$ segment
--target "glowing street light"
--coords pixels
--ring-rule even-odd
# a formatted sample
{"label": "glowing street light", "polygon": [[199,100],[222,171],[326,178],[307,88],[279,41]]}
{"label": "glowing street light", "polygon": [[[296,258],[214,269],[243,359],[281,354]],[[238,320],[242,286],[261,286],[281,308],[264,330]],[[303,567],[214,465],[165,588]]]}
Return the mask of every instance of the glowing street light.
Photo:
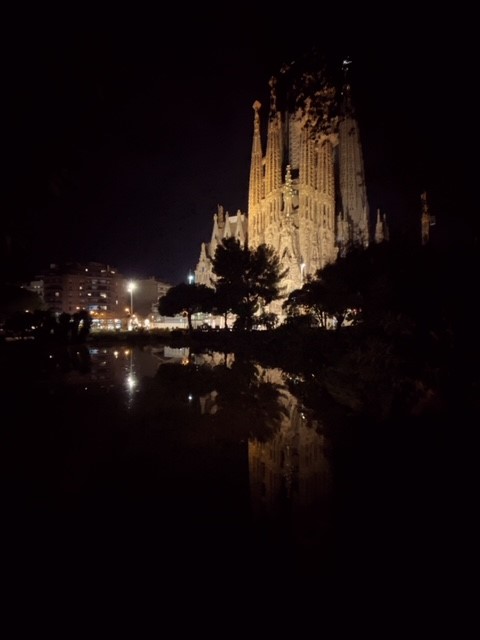
{"label": "glowing street light", "polygon": [[136,286],[135,282],[131,281],[127,286],[127,290],[130,294],[130,316],[133,317],[133,292],[136,287]]}
{"label": "glowing street light", "polygon": [[194,280],[194,274],[190,271],[188,274],[188,284],[193,284]]}

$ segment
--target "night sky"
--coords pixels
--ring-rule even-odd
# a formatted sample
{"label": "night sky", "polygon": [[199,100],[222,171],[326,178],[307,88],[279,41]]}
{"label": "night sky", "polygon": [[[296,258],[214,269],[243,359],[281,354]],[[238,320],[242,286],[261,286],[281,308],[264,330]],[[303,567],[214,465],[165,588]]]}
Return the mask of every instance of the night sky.
{"label": "night sky", "polygon": [[281,66],[316,47],[340,68],[343,57],[352,58],[352,91],[363,142],[368,195],[372,214],[379,208],[388,216],[393,233],[402,233],[420,222],[420,194],[425,188],[437,225],[433,231],[443,238],[472,237],[479,229],[473,217],[473,165],[469,152],[476,116],[472,97],[476,57],[468,14],[436,14],[424,19],[402,7],[401,15],[390,6],[387,14],[349,13],[344,5],[325,14],[318,8],[290,17],[278,7],[275,20],[259,9],[196,10],[170,8],[168,15],[129,6],[128,12],[79,9],[78,15],[64,15],[57,9],[27,16],[10,13],[4,19],[2,93],[8,108],[3,120],[2,150],[4,157],[2,264],[8,277],[33,277],[52,262],[93,260],[116,266],[127,278],[156,276],[175,284],[184,280],[197,263],[201,242],[210,240],[213,216],[218,203],[231,213],[247,210],[249,166],[253,124],[252,103],[257,99],[268,106],[268,80]]}

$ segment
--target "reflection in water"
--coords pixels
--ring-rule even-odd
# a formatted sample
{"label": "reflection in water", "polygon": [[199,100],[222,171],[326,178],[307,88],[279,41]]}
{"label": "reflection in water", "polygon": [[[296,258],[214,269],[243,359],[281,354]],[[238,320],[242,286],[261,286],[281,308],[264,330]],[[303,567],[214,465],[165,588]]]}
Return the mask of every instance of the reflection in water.
{"label": "reflection in water", "polygon": [[124,354],[127,359],[127,363],[125,368],[126,374],[126,383],[127,399],[128,397],[127,404],[128,408],[131,408],[133,400],[133,396],[135,392],[138,385],[138,379],[135,373],[133,362],[133,349],[125,349]]}
{"label": "reflection in water", "polygon": [[[158,347],[81,348],[74,351],[28,352],[25,360],[2,361],[7,375],[2,391],[1,449],[4,476],[2,506],[13,576],[27,575],[33,560],[48,559],[38,575],[49,575],[65,566],[65,558],[89,572],[89,589],[98,568],[106,566],[106,581],[137,585],[146,580],[195,584],[196,593],[204,593],[206,579],[217,585],[257,585],[266,592],[278,586],[285,602],[305,584],[329,584],[332,575],[353,590],[361,591],[365,575],[389,586],[408,576],[438,576],[445,566],[438,562],[454,528],[445,523],[453,512],[449,452],[433,431],[398,428],[352,423],[345,429],[333,429],[329,419],[328,431],[311,392],[308,411],[295,391],[301,388],[281,372],[229,354],[198,354]],[[69,568],[58,584],[76,574]]]}
{"label": "reflection in water", "polygon": [[[268,545],[285,544],[314,551],[325,542],[329,521],[329,494],[331,486],[331,470],[325,451],[325,438],[320,424],[299,402],[287,387],[285,376],[280,369],[266,368],[228,353],[195,354],[185,349],[120,347],[116,348],[91,348],[83,355],[89,359],[89,367],[62,368],[63,384],[92,399],[91,412],[98,417],[102,398],[122,398],[116,406],[120,419],[123,406],[133,430],[131,438],[134,443],[140,435],[136,425],[149,425],[150,432],[162,437],[162,456],[173,456],[187,466],[183,472],[200,487],[213,468],[218,467],[215,477],[216,488],[208,484],[202,499],[209,503],[208,491],[216,495],[232,470],[226,451],[238,451],[240,476],[236,479],[249,501],[248,515],[257,533]],[[151,444],[139,440],[134,446],[151,456]],[[190,449],[198,459],[205,458],[199,471],[190,461]],[[175,433],[176,442],[165,441],[166,433]],[[146,487],[138,486],[137,491],[145,491]]]}
{"label": "reflection in water", "polygon": [[[261,416],[263,424],[252,421],[245,422],[250,432],[248,439],[248,457],[249,479],[252,513],[257,526],[267,530],[278,539],[288,540],[301,547],[305,553],[318,551],[320,546],[326,543],[330,515],[331,471],[329,462],[325,454],[325,435],[321,433],[320,423],[310,415],[287,388],[284,373],[278,368],[264,368],[257,364],[236,361],[234,354],[215,354],[193,356],[196,366],[211,366],[216,372],[223,371],[224,381],[217,380],[218,387],[200,398],[201,413],[215,415],[222,408],[227,415],[239,399],[243,404],[240,418],[244,422],[251,411],[244,403],[249,401],[254,408],[257,418]],[[270,403],[259,408],[255,403],[255,396],[266,397],[258,393],[262,387],[268,389]],[[230,406],[226,408],[218,388],[234,393]],[[238,376],[229,376],[238,366],[244,374],[251,368],[240,384]],[[230,417],[228,424],[233,424]]]}
{"label": "reflection in water", "polygon": [[121,394],[127,406],[131,408],[135,395],[140,391],[142,379],[154,377],[161,362],[181,362],[185,357],[185,349],[156,349],[149,347],[140,348],[126,347],[118,347],[100,348],[81,345],[73,347],[66,347],[48,354],[50,375],[50,383],[52,388],[59,383],[72,388],[79,387],[84,391],[99,392],[112,392]]}
{"label": "reflection in water", "polygon": [[323,540],[323,536],[328,526],[329,515],[328,510],[331,482],[331,472],[329,463],[325,455],[325,443],[324,436],[317,432],[315,422],[309,421],[299,407],[293,396],[287,396],[285,402],[289,403],[289,411],[277,433],[267,442],[249,439],[249,465],[252,506],[255,516],[259,521],[284,522],[289,518],[290,534],[302,545],[319,545]]}

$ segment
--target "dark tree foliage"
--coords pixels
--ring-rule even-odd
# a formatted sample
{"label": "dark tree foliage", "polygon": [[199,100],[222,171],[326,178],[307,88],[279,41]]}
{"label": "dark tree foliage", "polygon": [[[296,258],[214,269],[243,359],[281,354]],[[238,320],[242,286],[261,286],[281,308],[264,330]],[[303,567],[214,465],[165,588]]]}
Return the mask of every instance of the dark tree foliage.
{"label": "dark tree foliage", "polygon": [[27,310],[31,312],[44,308],[42,301],[37,294],[17,285],[5,284],[0,284],[0,320],[4,321],[13,316],[23,314]]}
{"label": "dark tree foliage", "polygon": [[73,314],[72,318],[71,333],[71,341],[75,343],[84,343],[89,335],[92,322],[90,314],[84,309],[83,309]]}
{"label": "dark tree foliage", "polygon": [[235,306],[236,298],[235,288],[228,285],[230,284],[223,283],[219,283],[215,291],[214,298],[214,311],[218,314],[223,316],[225,328],[228,328],[228,315]]}
{"label": "dark tree foliage", "polygon": [[315,276],[309,277],[301,289],[293,291],[288,297],[283,306],[290,319],[305,315],[311,319],[312,323],[324,328],[328,327],[329,319],[334,318],[337,331],[341,328],[346,319],[354,322],[359,320],[363,301],[361,293],[361,272],[358,263],[361,253],[355,251],[316,272]]}
{"label": "dark tree foliage", "polygon": [[167,316],[174,316],[182,313],[186,315],[190,332],[193,331],[192,318],[193,314],[201,312],[207,312],[212,310],[214,302],[214,290],[204,285],[182,283],[170,288],[165,295],[159,298],[158,304],[158,308],[160,315]]}
{"label": "dark tree foliage", "polygon": [[92,318],[87,310],[83,309],[73,314],[61,313],[57,319],[51,310],[37,310],[32,313],[26,312],[13,314],[5,323],[5,330],[19,336],[34,338],[42,343],[46,341],[61,344],[80,344],[85,343],[90,333]]}
{"label": "dark tree foliage", "polygon": [[217,247],[213,261],[213,271],[216,276],[217,296],[217,304],[226,314],[229,310],[237,316],[235,327],[242,329],[252,330],[255,314],[272,301],[279,298],[281,294],[280,282],[287,272],[281,270],[279,258],[273,248],[263,244],[252,250],[242,246],[235,238],[227,238]]}
{"label": "dark tree foliage", "polygon": [[302,307],[312,312],[313,301],[321,309],[335,310],[327,305],[328,296],[321,284],[341,283],[333,292],[345,294],[346,304],[350,295],[358,297],[359,322],[333,336],[330,332],[319,333],[317,353],[312,349],[304,366],[314,397],[328,397],[352,415],[366,415],[380,419],[403,415],[438,415],[461,406],[473,413],[478,412],[480,338],[474,324],[474,303],[475,279],[480,266],[480,253],[476,247],[451,248],[391,241],[351,252],[318,274],[314,288],[311,282],[300,290],[292,293],[288,301],[289,312],[295,313]]}

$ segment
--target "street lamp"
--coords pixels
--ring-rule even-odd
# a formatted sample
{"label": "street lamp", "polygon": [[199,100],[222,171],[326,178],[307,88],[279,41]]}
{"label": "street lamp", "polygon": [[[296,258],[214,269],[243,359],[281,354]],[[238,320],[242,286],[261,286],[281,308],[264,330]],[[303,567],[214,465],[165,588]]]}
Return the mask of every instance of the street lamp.
{"label": "street lamp", "polygon": [[131,319],[133,316],[133,292],[136,287],[136,284],[132,281],[127,285],[127,290],[130,294],[130,313]]}

